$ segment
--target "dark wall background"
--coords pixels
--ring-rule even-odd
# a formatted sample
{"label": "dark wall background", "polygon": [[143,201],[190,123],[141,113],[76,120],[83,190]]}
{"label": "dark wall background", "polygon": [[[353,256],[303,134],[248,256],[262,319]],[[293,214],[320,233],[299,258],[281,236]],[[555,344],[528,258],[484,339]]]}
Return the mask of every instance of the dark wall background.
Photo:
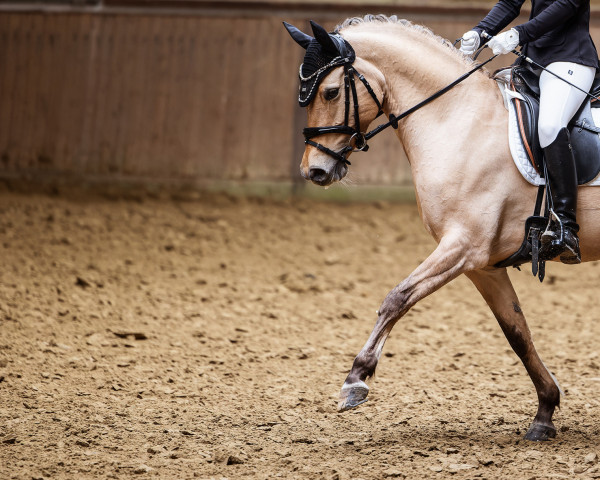
{"label": "dark wall background", "polygon": [[[454,40],[477,21],[485,11],[477,8],[447,8],[381,4],[351,5],[336,3],[300,4],[285,2],[125,2],[113,1],[70,4],[0,4],[0,176],[18,178],[88,180],[205,183],[228,181],[302,182],[297,173],[303,145],[301,133],[306,113],[296,104],[297,72],[303,53],[280,25],[283,19],[307,30],[309,17],[330,28],[349,16],[368,13],[394,14],[428,26],[441,35]],[[392,133],[387,132],[373,140],[371,151],[353,160],[353,177],[356,184],[399,185],[410,183],[410,174],[401,146]],[[600,20],[594,15],[594,36],[598,38]]]}

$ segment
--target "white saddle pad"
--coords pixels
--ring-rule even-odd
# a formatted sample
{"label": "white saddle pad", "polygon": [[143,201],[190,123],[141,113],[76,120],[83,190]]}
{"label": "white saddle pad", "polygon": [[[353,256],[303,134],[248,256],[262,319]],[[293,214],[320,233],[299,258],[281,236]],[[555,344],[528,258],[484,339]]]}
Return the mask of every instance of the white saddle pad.
{"label": "white saddle pad", "polygon": [[[504,100],[504,104],[509,113],[508,132],[509,144],[514,163],[521,174],[530,184],[538,186],[546,184],[544,180],[537,172],[531,163],[521,139],[514,100],[515,98],[523,100],[523,97],[518,93],[511,90],[510,85],[510,69],[506,69],[496,74],[495,78],[499,87]],[[594,108],[592,114],[595,125],[600,125],[600,109]],[[600,174],[596,178],[584,185],[586,186],[600,186]]]}

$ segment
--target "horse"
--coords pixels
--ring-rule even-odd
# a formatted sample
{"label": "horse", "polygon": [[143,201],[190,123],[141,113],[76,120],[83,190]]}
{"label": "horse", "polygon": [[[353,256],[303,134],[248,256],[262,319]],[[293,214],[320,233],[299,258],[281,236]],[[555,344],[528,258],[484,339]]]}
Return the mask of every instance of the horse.
{"label": "horse", "polygon": [[[481,69],[434,101],[396,122],[396,133],[410,164],[419,214],[426,229],[438,245],[416,269],[388,293],[379,309],[373,330],[355,359],[340,391],[338,411],[345,411],[364,403],[386,340],[395,325],[418,302],[464,273],[473,283],[493,313],[510,345],[523,364],[535,387],[539,406],[525,436],[528,441],[543,441],[557,436],[552,416],[560,401],[561,391],[557,381],[538,355],[521,306],[506,269],[493,266],[515,252],[523,241],[523,226],[536,201],[537,187],[526,182],[513,164],[507,138],[508,117],[497,85],[487,70]],[[316,64],[317,72],[303,76],[302,66],[300,100],[307,106],[308,126],[305,130],[306,144],[300,167],[303,178],[323,186],[342,180],[350,167],[349,157],[353,151],[367,149],[365,130],[381,112],[393,116],[410,108],[462,75],[474,66],[474,62],[428,28],[394,17],[368,15],[345,20],[330,34],[312,21],[314,38],[287,24],[288,33],[307,51],[305,59],[316,54],[343,57]],[[600,189],[582,186],[579,190],[577,215],[580,222],[581,259],[585,262],[600,259]]]}

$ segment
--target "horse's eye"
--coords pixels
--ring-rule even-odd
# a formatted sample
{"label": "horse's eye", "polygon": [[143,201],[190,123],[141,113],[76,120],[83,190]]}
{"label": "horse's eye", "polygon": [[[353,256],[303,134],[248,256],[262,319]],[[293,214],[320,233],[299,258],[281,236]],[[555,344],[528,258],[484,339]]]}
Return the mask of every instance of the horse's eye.
{"label": "horse's eye", "polygon": [[324,96],[325,100],[329,101],[334,99],[338,96],[339,90],[339,88],[332,88],[325,91]]}

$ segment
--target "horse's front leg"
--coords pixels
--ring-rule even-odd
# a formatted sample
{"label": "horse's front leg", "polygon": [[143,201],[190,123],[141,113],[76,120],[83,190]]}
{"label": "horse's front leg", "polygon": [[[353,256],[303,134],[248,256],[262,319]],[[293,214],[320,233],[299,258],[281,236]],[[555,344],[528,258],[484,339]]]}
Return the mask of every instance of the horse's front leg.
{"label": "horse's front leg", "polygon": [[365,382],[374,375],[384,344],[396,322],[414,305],[422,299],[467,270],[481,267],[474,263],[475,258],[470,248],[470,242],[466,241],[464,235],[458,234],[444,236],[435,251],[401,283],[388,293],[378,312],[378,319],[372,332],[366,343],[355,359],[352,368],[345,381],[340,393],[338,411],[344,411],[355,407],[365,402],[370,388]]}
{"label": "horse's front leg", "polygon": [[556,436],[556,430],[552,421],[552,415],[560,400],[560,390],[554,377],[545,366],[536,352],[526,320],[520,308],[518,299],[505,268],[486,271],[474,271],[467,274],[484,298],[498,321],[507,339],[515,353],[519,356],[536,388],[539,404],[537,413],[524,439],[535,441],[547,440]]}

